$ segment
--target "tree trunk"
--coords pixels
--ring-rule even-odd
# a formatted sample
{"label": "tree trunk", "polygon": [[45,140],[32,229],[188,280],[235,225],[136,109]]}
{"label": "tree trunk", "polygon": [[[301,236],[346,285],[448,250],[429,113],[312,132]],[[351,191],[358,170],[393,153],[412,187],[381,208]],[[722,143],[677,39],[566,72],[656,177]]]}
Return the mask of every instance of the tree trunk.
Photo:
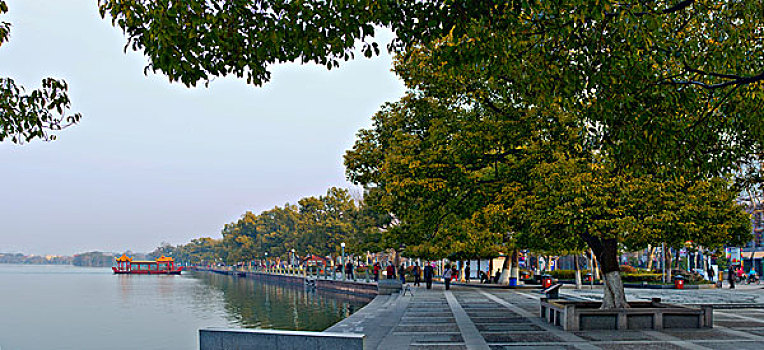
{"label": "tree trunk", "polygon": [[596,280],[601,280],[601,277],[599,264],[597,256],[592,251],[592,255],[593,257],[592,259],[593,263],[592,270],[593,279]]}
{"label": "tree trunk", "polygon": [[618,248],[616,239],[607,239],[601,240],[597,239],[593,239],[593,245],[592,249],[600,265],[603,276],[603,288],[604,294],[601,309],[626,308],[630,308],[626,300],[623,282],[620,276],[620,269],[618,261]]}
{"label": "tree trunk", "polygon": [[656,249],[657,248],[651,245],[649,246],[648,247],[648,255],[647,270],[650,271],[652,270],[653,264],[653,260],[655,256]]}
{"label": "tree trunk", "polygon": [[672,262],[672,252],[671,248],[667,248],[665,253],[666,261],[664,265],[666,268],[666,273],[665,271],[666,277],[666,283],[670,282],[672,279],[672,266],[671,268]]}
{"label": "tree trunk", "polygon": [[579,262],[579,256],[574,254],[573,257],[574,266],[575,274],[575,281],[576,289],[581,289],[582,287],[582,280],[580,267]]}
{"label": "tree trunk", "polygon": [[511,261],[510,274],[509,278],[515,278],[515,280],[519,282],[520,278],[519,277],[519,257],[518,250],[514,249],[511,256]]}
{"label": "tree trunk", "polygon": [[504,263],[503,261],[502,271],[500,275],[498,283],[501,285],[508,285],[509,283],[510,266],[511,259],[510,261],[510,256],[505,256]]}

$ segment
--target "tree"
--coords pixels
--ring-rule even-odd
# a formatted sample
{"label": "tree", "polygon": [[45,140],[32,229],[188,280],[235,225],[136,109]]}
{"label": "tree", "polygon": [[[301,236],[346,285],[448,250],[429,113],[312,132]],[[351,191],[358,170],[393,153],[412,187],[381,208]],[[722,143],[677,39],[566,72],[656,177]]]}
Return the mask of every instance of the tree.
{"label": "tree", "polygon": [[[325,2],[321,1],[190,2],[101,0],[101,12],[127,33],[129,47],[144,51],[151,61],[148,68],[165,72],[171,80],[191,84],[219,75],[236,74],[258,84],[268,80],[267,66],[276,62],[298,60],[336,66],[339,59],[348,59],[357,39],[363,42],[368,56],[377,46],[366,41],[376,25],[391,27],[398,37],[387,47],[405,61],[412,58],[421,64],[397,71],[422,98],[418,103],[445,95],[453,99],[427,107],[436,113],[449,113],[455,102],[463,99],[458,116],[468,116],[473,104],[508,124],[503,130],[475,130],[474,139],[488,139],[489,135],[506,133],[524,155],[515,161],[517,149],[497,147],[497,164],[519,164],[524,160],[538,163],[558,150],[573,150],[575,154],[561,159],[591,159],[595,156],[608,160],[608,173],[620,181],[650,177],[658,184],[684,178],[693,183],[725,175],[754,154],[761,154],[763,136],[764,70],[761,0],[745,2],[716,1],[594,2],[581,0],[564,2],[390,1]],[[410,198],[433,198],[406,210],[435,210],[434,202],[455,210],[470,188],[450,180],[457,188],[442,188],[443,182],[424,183],[434,191],[416,193]],[[606,236],[597,236],[587,243],[599,256],[606,276],[617,271],[617,265],[602,260],[615,261],[618,247]],[[476,209],[450,212],[437,222],[408,222],[401,228],[461,221]],[[515,182],[501,181],[503,191],[524,193],[533,183],[520,178]],[[530,233],[521,221],[509,216],[493,222],[514,223],[503,234]],[[432,235],[415,228],[408,232],[432,243]],[[412,165],[412,172],[426,170],[410,159],[391,164]],[[411,146],[423,150],[433,145],[415,141]],[[406,189],[406,181],[382,184]],[[499,218],[519,211],[496,210]],[[480,208],[492,208],[477,201],[465,203]],[[529,138],[519,143],[516,135],[528,134]],[[459,174],[453,170],[432,179]],[[435,124],[434,128],[448,129],[450,124]],[[448,138],[433,146],[448,145]],[[399,144],[407,148],[410,137]],[[426,164],[445,163],[440,159]]]}
{"label": "tree", "polygon": [[[42,80],[42,88],[33,90],[27,94],[25,89],[10,78],[0,76],[0,142],[9,140],[13,143],[22,143],[31,141],[38,138],[44,140],[54,140],[57,136],[51,133],[65,128],[78,122],[82,116],[78,113],[72,114],[67,113],[71,103],[67,93],[68,87],[65,81],[48,78]],[[0,46],[10,38],[10,32],[11,24],[0,20]],[[0,0],[0,15],[9,11],[5,0]]]}

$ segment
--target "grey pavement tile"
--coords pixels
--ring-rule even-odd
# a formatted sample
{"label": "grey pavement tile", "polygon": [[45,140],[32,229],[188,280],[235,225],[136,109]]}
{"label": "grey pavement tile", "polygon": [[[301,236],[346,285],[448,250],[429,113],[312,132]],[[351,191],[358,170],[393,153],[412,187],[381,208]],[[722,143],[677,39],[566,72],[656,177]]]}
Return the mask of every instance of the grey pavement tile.
{"label": "grey pavement tile", "polygon": [[714,319],[714,325],[716,325],[731,328],[738,328],[759,327],[764,327],[764,323],[742,320],[738,319],[722,320]]}
{"label": "grey pavement tile", "polygon": [[695,342],[695,344],[708,348],[712,349],[725,350],[760,350],[764,348],[764,344],[759,341],[755,341],[751,340],[747,341],[741,341],[735,341],[713,342]]}
{"label": "grey pavement tile", "polygon": [[401,323],[411,324],[414,323],[424,324],[437,323],[455,323],[455,317],[412,317],[403,315],[405,316],[401,318]]}
{"label": "grey pavement tile", "polygon": [[696,330],[694,329],[686,329],[682,330],[665,330],[661,332],[683,340],[708,340],[706,339],[719,340],[725,339],[734,340],[739,339],[739,337],[735,335],[725,332],[721,330],[709,329]]}
{"label": "grey pavement tile", "polygon": [[429,318],[433,317],[434,318],[453,317],[453,313],[449,311],[450,312],[412,312],[408,310],[401,316],[404,317],[409,317],[420,318],[424,317]]}
{"label": "grey pavement tile", "polygon": [[737,328],[734,330],[741,331],[760,336],[764,336],[764,328]]}
{"label": "grey pavement tile", "polygon": [[393,332],[453,332],[457,332],[460,330],[456,324],[448,324],[426,325],[416,325],[408,324],[410,325],[399,324],[394,328]]}
{"label": "grey pavement tile", "polygon": [[536,325],[529,323],[485,323],[481,324],[477,323],[476,326],[480,332],[495,332],[510,331],[508,332],[517,331],[540,331],[544,329]]}
{"label": "grey pavement tile", "polygon": [[507,345],[503,344],[501,345],[490,345],[490,350],[552,350],[556,350],[577,349],[573,346],[569,345],[556,345],[539,345],[521,344],[517,344]]}
{"label": "grey pavement tile", "polygon": [[653,337],[640,331],[581,331],[572,333],[586,340],[595,341],[648,341],[655,340]]}
{"label": "grey pavement tile", "polygon": [[476,310],[495,309],[502,307],[500,305],[495,303],[491,304],[474,304],[464,303],[460,302],[465,310],[478,309]]}
{"label": "grey pavement tile", "polygon": [[648,343],[646,342],[644,343],[597,343],[596,346],[606,350],[671,350],[684,350],[685,348],[669,343],[665,342],[652,342]]}
{"label": "grey pavement tile", "polygon": [[440,333],[436,334],[431,334],[412,336],[412,344],[423,343],[464,343],[464,340],[461,334],[451,334]]}
{"label": "grey pavement tile", "polygon": [[487,323],[530,323],[529,319],[522,317],[474,317],[470,316],[471,320],[476,324]]}
{"label": "grey pavement tile", "polygon": [[467,349],[466,345],[462,344],[411,344],[408,349],[413,350],[465,350]]}
{"label": "grey pavement tile", "polygon": [[482,335],[488,343],[508,343],[517,342],[522,343],[545,342],[558,342],[562,340],[549,332],[483,332]]}
{"label": "grey pavement tile", "polygon": [[467,314],[471,317],[523,317],[518,314],[505,309],[506,311],[501,310],[489,311],[467,311]]}

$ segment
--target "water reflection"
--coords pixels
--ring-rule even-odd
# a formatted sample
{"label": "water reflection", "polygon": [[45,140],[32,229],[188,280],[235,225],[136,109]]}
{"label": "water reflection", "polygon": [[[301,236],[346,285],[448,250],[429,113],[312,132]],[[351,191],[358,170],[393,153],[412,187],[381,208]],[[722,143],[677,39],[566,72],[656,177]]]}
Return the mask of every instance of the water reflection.
{"label": "water reflection", "polygon": [[[323,291],[307,290],[301,286],[273,283],[263,281],[202,272],[193,273],[202,283],[221,291],[225,308],[233,323],[244,328],[257,328],[295,330],[320,331],[325,329],[356,311],[370,301],[370,297],[357,296]],[[194,303],[203,303],[205,299],[199,299]]]}

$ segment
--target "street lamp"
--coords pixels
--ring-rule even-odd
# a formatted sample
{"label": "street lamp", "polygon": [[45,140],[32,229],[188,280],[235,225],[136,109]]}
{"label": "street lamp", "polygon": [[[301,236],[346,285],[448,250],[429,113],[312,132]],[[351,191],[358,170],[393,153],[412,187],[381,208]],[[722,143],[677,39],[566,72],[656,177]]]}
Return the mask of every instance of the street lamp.
{"label": "street lamp", "polygon": [[344,280],[346,279],[345,264],[345,242],[342,242],[341,245],[341,256],[342,254],[341,263],[341,268],[343,279]]}
{"label": "street lamp", "polygon": [[295,248],[291,249],[292,258],[291,259],[291,265],[294,266],[295,264],[296,257],[295,254],[295,249],[293,249]]}

